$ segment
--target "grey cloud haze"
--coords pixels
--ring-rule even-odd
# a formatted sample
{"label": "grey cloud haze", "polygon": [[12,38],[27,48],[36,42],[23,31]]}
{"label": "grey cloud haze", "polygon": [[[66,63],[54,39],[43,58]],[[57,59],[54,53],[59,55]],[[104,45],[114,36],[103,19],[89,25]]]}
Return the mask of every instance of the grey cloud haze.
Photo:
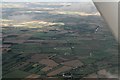
{"label": "grey cloud haze", "polygon": [[1,0],[4,2],[87,2],[92,0]]}

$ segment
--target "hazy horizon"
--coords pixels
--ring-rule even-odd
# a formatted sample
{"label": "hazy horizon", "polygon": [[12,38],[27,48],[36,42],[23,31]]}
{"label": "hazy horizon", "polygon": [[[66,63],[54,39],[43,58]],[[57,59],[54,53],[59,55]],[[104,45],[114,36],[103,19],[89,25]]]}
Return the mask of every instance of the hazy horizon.
{"label": "hazy horizon", "polygon": [[93,0],[63,0],[65,1],[61,0],[16,0],[18,1],[14,0],[1,0],[4,2],[91,2]]}

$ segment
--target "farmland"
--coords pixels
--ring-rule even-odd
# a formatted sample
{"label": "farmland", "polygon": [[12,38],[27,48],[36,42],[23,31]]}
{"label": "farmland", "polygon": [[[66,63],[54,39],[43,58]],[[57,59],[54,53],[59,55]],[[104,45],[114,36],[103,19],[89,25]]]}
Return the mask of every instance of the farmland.
{"label": "farmland", "polygon": [[[87,12],[77,10],[75,11],[70,8],[75,5],[79,5],[82,3],[46,3],[48,4],[42,3],[3,3],[3,7],[2,26],[2,62],[3,70],[2,68],[3,73],[2,74],[3,78],[47,78],[52,77],[67,78],[71,77],[80,78],[92,78],[97,76],[97,78],[108,78],[108,73],[112,75],[118,75],[118,48],[117,50],[118,45],[107,25],[102,18],[97,10],[95,10],[96,12],[95,13]],[[96,7],[94,5],[90,4],[92,7]],[[85,3],[81,4],[85,6]],[[103,73],[105,74],[100,74]],[[117,77],[112,77],[115,78]]]}

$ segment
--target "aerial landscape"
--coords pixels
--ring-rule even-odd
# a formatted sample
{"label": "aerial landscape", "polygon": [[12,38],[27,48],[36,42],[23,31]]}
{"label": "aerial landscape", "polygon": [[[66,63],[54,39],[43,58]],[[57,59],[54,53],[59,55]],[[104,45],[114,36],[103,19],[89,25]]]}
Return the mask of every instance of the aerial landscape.
{"label": "aerial landscape", "polygon": [[2,54],[2,77],[5,78],[81,78],[79,79],[86,78],[118,78],[118,44],[107,25],[96,8],[93,3],[88,2],[76,3],[64,3],[66,2],[57,3],[53,2],[49,3],[40,2],[42,3],[28,2],[24,2],[20,3],[14,2],[4,2],[1,7],[2,9],[2,20],[1,18],[2,26],[2,44],[1,48]]}

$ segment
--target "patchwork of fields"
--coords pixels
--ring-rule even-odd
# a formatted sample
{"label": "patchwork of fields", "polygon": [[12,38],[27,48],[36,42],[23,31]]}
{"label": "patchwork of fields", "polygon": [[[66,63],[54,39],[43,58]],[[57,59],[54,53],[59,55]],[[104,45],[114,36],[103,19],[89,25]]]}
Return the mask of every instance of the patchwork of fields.
{"label": "patchwork of fields", "polygon": [[[104,22],[104,21],[98,13],[98,10],[95,14],[84,12],[84,14],[80,12],[82,11],[76,10],[78,11],[71,10],[71,7],[73,7],[73,5],[85,5],[85,3],[49,3],[3,3],[3,9],[2,14],[3,12],[2,27],[2,54],[3,78],[39,78],[54,77],[67,78],[71,77],[80,78],[109,78],[108,73],[113,76],[114,79],[118,73],[118,52],[117,48],[118,46],[112,34],[107,26]],[[93,7],[96,7],[91,4],[89,4]],[[25,7],[20,7],[20,6],[24,6]],[[8,5],[13,5],[11,6]]]}

